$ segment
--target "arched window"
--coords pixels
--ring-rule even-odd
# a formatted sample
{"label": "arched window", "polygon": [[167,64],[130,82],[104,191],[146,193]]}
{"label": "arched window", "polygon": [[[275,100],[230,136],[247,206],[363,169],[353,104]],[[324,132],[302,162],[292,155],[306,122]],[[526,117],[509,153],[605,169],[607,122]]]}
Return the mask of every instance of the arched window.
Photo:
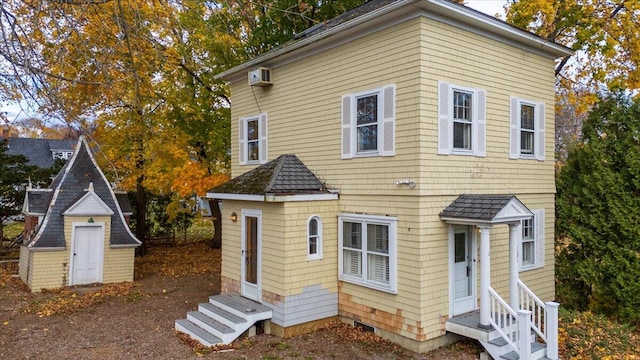
{"label": "arched window", "polygon": [[322,223],[320,217],[313,215],[315,216],[310,217],[308,223],[308,260],[314,260],[322,258]]}

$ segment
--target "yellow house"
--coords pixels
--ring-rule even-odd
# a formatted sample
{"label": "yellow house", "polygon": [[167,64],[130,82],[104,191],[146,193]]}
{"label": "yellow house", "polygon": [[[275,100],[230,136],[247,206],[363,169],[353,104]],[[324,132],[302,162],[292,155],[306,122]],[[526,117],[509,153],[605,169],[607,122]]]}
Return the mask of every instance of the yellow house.
{"label": "yellow house", "polygon": [[[522,358],[557,358],[557,305],[554,301],[554,61],[569,54],[573,51],[449,0],[373,1],[334,19],[308,29],[283,46],[218,75],[230,84],[232,95],[232,180],[206,194],[223,202],[222,257],[222,292],[241,295],[271,309],[269,331],[285,337],[311,330],[328,319],[337,318],[367,329],[421,353],[459,338],[455,334],[478,339],[495,359],[509,352]],[[543,341],[534,342],[532,331]]]}
{"label": "yellow house", "polygon": [[71,158],[61,170],[48,189],[27,189],[23,209],[25,216],[25,237],[20,249],[19,278],[33,291],[76,285],[133,281],[134,267],[134,249],[142,243],[130,232],[126,219],[129,215],[130,206],[125,194],[116,194],[95,161],[85,139],[81,137]]}

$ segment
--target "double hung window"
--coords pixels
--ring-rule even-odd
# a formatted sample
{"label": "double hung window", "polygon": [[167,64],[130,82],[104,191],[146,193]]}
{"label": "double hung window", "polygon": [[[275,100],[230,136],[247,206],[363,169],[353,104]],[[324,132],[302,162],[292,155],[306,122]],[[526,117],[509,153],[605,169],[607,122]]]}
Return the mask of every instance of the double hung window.
{"label": "double hung window", "polygon": [[395,293],[397,289],[396,278],[396,219],[388,217],[353,215],[343,215],[339,217],[340,259],[340,279],[345,281],[380,290]]}

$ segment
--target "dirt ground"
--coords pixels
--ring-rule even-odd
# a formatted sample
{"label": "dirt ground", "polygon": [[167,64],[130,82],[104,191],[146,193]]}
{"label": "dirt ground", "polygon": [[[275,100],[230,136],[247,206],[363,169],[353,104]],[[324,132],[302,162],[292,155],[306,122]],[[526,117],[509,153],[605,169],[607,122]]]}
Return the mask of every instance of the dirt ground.
{"label": "dirt ground", "polygon": [[226,349],[208,349],[196,345],[174,330],[174,320],[186,317],[187,311],[196,310],[198,303],[207,301],[208,296],[219,293],[219,251],[208,249],[204,244],[192,244],[187,246],[150,248],[150,255],[136,259],[136,279],[134,283],[98,286],[78,289],[63,289],[33,294],[17,279],[17,264],[0,265],[0,358],[17,359],[183,359],[195,358],[220,359],[303,359],[477,359],[480,350],[474,342],[463,342],[425,354],[418,354],[408,351],[368,333],[363,333],[340,323],[335,323],[328,329],[288,339],[263,334],[247,339],[239,339]]}

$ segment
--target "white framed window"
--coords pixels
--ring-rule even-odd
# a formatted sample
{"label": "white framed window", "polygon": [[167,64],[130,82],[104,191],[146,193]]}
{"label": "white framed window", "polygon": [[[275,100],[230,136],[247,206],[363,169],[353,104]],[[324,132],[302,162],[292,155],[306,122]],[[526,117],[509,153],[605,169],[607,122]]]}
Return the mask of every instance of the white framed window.
{"label": "white framed window", "polygon": [[510,97],[510,140],[509,157],[512,159],[536,159],[542,161],[545,159],[545,133],[544,129],[545,125],[545,108],[544,103],[520,99],[516,97]]}
{"label": "white framed window", "polygon": [[464,155],[471,155],[481,157],[486,156],[486,91],[482,89],[470,88],[439,81],[438,86],[438,154],[447,155],[453,154]]}
{"label": "white framed window", "polygon": [[381,88],[342,96],[342,158],[347,159],[356,157],[377,156],[395,156],[395,85],[389,85]]}
{"label": "white framed window", "polygon": [[241,165],[248,164],[262,164],[267,162],[267,114],[265,113],[255,116],[240,118],[239,121],[239,162]]}
{"label": "white framed window", "polygon": [[322,222],[319,216],[315,215],[309,218],[308,223],[307,229],[308,251],[308,260],[315,260],[322,259]]}
{"label": "white framed window", "polygon": [[544,209],[531,210],[534,215],[532,218],[521,220],[522,239],[520,249],[520,269],[521,271],[539,268],[544,266]]}
{"label": "white framed window", "polygon": [[397,281],[396,230],[397,219],[393,217],[363,215],[355,214],[340,214],[339,219],[339,278],[343,281],[391,293],[397,293]]}

